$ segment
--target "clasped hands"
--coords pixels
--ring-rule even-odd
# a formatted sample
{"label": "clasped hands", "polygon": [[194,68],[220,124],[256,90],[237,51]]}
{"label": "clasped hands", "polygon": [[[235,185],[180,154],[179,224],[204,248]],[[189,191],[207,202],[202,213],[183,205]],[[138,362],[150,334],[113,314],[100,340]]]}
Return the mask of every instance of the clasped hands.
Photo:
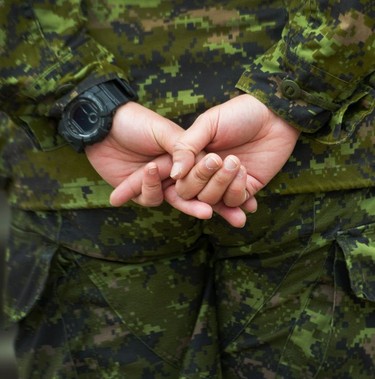
{"label": "clasped hands", "polygon": [[244,94],[212,108],[200,115],[189,129],[185,131],[176,124],[139,104],[131,102],[119,108],[114,117],[111,132],[102,142],[86,147],[85,152],[90,162],[102,178],[115,188],[110,198],[111,205],[119,206],[130,200],[144,206],[157,206],[166,201],[177,209],[189,215],[202,219],[209,219],[215,211],[234,227],[243,227],[246,221],[246,212],[254,212],[258,206],[254,195],[267,184],[280,170],[291,154],[299,135],[298,131],[272,112],[260,101],[248,94]]}

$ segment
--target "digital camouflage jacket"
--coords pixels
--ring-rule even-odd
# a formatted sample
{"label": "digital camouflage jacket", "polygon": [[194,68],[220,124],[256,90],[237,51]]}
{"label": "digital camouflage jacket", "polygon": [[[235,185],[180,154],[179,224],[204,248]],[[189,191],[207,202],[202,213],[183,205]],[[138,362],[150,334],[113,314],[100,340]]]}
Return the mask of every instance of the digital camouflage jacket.
{"label": "digital camouflage jacket", "polygon": [[33,1],[3,0],[0,4],[0,110],[8,115],[1,120],[0,146],[4,145],[0,167],[8,185],[11,201],[19,207],[29,209],[60,209],[108,206],[108,197],[111,189],[92,169],[84,154],[78,154],[65,143],[57,133],[54,105],[59,98],[70,91],[115,75],[127,79],[138,92],[139,102],[187,128],[199,113],[243,91],[254,95],[291,124],[303,132],[293,154],[282,170],[260,194],[280,193],[284,194],[368,187],[374,185],[374,160],[375,4],[374,0],[322,0],[318,1],[244,0],[179,0],[175,1],[159,0],[37,0]]}

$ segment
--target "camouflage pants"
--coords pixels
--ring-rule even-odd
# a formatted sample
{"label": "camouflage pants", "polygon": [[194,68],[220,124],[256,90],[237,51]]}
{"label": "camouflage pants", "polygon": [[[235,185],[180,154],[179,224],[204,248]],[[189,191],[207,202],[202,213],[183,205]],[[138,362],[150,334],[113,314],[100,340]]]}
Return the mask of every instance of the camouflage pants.
{"label": "camouflage pants", "polygon": [[20,325],[16,348],[21,378],[128,378],[132,379],[185,378],[237,379],[242,378],[328,378],[375,378],[375,188],[370,189],[260,198],[258,211],[250,216],[244,229],[234,229],[218,218],[203,222],[185,216],[165,206],[154,209],[141,208],[134,205],[120,209],[101,209],[53,212],[30,212],[14,210],[8,254],[7,314]]}

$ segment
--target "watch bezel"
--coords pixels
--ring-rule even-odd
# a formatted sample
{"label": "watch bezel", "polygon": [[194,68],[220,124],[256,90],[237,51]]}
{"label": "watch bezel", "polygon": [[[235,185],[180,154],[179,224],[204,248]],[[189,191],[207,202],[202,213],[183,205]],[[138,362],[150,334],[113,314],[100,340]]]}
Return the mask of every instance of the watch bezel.
{"label": "watch bezel", "polygon": [[[100,130],[104,128],[109,115],[110,115],[111,111],[107,108],[105,103],[98,97],[90,93],[86,93],[81,96],[77,97],[68,107],[65,115],[71,125],[72,129],[75,133],[78,138],[89,138],[97,135]],[[81,109],[86,104],[90,105],[92,108],[96,108],[96,119],[92,122],[92,126],[91,131],[86,132],[84,128],[75,121],[75,117],[74,113],[79,109]]]}
{"label": "watch bezel", "polygon": [[[114,114],[119,107],[127,103],[138,99],[137,94],[127,82],[119,78],[114,78],[94,85],[79,93],[72,91],[68,97],[73,98],[62,109],[61,116],[58,127],[59,134],[78,152],[82,152],[86,146],[94,144],[103,140],[109,133],[112,126],[112,122]],[[80,109],[86,105],[96,109],[96,115],[95,122],[92,122],[92,127],[84,127],[85,119],[82,115],[86,113]],[[82,125],[78,120],[82,117]]]}
{"label": "watch bezel", "polygon": [[[85,145],[88,145],[94,142],[98,142],[105,138],[110,130],[112,117],[112,110],[108,108],[107,104],[96,95],[87,91],[76,98],[69,104],[63,114],[60,125],[59,131],[69,143],[71,143],[78,150],[82,150]],[[96,109],[97,117],[90,130],[86,130],[76,122],[74,113],[85,104],[87,104]]]}

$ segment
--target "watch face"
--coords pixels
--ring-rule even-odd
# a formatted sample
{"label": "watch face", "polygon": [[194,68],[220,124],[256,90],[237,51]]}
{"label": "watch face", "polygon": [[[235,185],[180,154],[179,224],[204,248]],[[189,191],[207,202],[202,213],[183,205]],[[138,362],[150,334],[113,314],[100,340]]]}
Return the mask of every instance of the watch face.
{"label": "watch face", "polygon": [[103,140],[108,133],[111,125],[111,116],[105,104],[100,99],[90,94],[74,100],[63,114],[63,116],[59,124],[59,133],[78,151],[82,151],[84,146]]}
{"label": "watch face", "polygon": [[74,107],[72,107],[70,114],[71,120],[77,130],[78,134],[85,136],[89,135],[96,131],[100,123],[100,110],[96,104],[90,101],[83,100],[76,103]]}
{"label": "watch face", "polygon": [[123,88],[124,84],[121,86],[121,81],[110,81],[93,86],[70,101],[64,110],[60,121],[58,127],[59,132],[75,150],[79,152],[84,150],[85,146],[91,145],[103,140],[111,130],[113,115],[116,109],[121,105],[136,97],[135,92],[130,92],[130,98],[128,94],[128,88]]}

